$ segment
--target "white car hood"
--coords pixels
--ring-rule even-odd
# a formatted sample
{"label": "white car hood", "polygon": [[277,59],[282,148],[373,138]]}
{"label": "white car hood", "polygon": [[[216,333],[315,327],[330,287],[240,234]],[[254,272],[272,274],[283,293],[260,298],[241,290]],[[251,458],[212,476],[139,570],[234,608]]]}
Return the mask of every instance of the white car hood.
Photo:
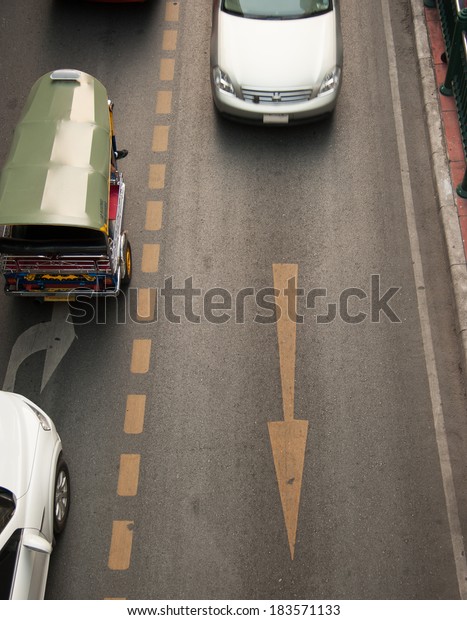
{"label": "white car hood", "polygon": [[34,460],[39,429],[39,423],[35,415],[19,397],[13,394],[0,393],[0,486],[12,492],[18,500],[27,492],[30,480]]}
{"label": "white car hood", "polygon": [[218,51],[218,63],[236,85],[276,90],[287,88],[319,86],[325,74],[336,66],[336,36],[335,15],[334,11],[308,18],[283,20],[264,20],[238,17],[221,11],[219,16]]}

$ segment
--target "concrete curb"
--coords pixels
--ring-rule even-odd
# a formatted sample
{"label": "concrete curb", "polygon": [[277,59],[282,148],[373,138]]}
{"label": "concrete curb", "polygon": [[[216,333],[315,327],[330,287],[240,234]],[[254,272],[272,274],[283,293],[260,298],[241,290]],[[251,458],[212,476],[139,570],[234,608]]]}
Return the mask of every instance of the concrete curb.
{"label": "concrete curb", "polygon": [[467,265],[457,209],[454,196],[441,117],[441,111],[437,86],[434,71],[431,50],[425,16],[423,0],[410,0],[414,28],[416,49],[421,79],[424,103],[424,108],[429,135],[432,172],[439,204],[439,213],[443,229],[455,304],[457,328],[459,332],[464,375],[467,376]]}

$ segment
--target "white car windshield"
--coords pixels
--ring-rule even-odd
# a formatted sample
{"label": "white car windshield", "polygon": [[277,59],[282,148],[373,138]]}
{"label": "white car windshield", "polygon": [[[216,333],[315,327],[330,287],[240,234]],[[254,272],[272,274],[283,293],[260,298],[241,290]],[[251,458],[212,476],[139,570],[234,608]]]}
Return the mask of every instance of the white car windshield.
{"label": "white car windshield", "polygon": [[7,524],[15,511],[15,503],[12,492],[0,487],[0,533],[4,529]]}
{"label": "white car windshield", "polygon": [[304,18],[320,14],[328,11],[332,9],[331,0],[223,0],[222,8],[225,12],[248,18],[265,19],[291,19]]}

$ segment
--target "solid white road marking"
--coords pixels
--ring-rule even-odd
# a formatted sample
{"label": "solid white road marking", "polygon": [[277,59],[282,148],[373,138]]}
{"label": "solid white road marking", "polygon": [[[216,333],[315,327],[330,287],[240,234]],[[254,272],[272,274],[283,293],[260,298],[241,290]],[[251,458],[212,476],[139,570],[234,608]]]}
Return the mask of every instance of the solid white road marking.
{"label": "solid white road marking", "polygon": [[46,354],[41,386],[41,393],[76,337],[74,325],[66,320],[69,312],[68,303],[54,303],[51,321],[34,325],[21,334],[16,341],[12,349],[2,389],[10,392],[14,391],[17,371],[25,359],[37,352],[45,350]]}

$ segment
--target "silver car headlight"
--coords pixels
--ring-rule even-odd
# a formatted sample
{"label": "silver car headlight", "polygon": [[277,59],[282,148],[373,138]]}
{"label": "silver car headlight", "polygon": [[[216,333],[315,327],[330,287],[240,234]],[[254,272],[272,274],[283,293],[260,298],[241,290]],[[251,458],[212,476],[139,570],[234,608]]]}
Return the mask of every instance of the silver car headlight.
{"label": "silver car headlight", "polygon": [[326,74],[323,80],[320,88],[318,93],[318,97],[324,95],[329,94],[335,91],[338,87],[340,81],[341,71],[340,67],[335,67],[334,69]]}
{"label": "silver car headlight", "polygon": [[213,76],[214,82],[217,88],[222,91],[231,94],[235,95],[235,91],[231,81],[228,75],[223,71],[222,71],[220,67],[216,66],[213,70]]}

